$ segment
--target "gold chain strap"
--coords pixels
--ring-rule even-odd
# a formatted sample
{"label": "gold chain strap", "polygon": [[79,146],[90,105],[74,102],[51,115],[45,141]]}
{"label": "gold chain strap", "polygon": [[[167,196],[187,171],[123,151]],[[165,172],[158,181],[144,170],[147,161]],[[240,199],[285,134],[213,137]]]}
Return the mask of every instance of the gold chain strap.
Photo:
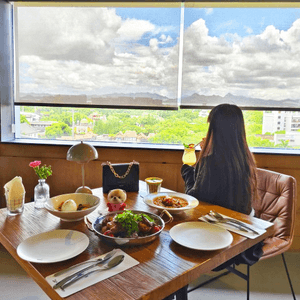
{"label": "gold chain strap", "polygon": [[128,175],[134,162],[129,163],[129,165],[127,171],[121,176],[118,174],[116,172],[113,167],[111,163],[107,161],[108,166],[109,164],[110,169],[114,175],[114,176],[118,178],[123,179]]}

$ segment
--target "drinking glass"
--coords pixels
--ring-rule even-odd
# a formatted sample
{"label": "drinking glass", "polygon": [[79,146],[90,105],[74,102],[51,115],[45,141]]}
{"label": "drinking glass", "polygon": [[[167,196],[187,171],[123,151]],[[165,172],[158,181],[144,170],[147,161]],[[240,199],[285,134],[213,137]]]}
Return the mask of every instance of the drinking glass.
{"label": "drinking glass", "polygon": [[163,179],[156,177],[149,177],[145,179],[145,181],[147,184],[147,190],[148,194],[153,193],[159,193],[161,188],[161,186]]}
{"label": "drinking glass", "polygon": [[25,192],[22,194],[18,195],[10,194],[7,192],[5,192],[5,195],[7,207],[7,211],[8,215],[15,215],[20,214],[22,213],[24,209],[25,197]]}
{"label": "drinking glass", "polygon": [[190,165],[194,165],[196,163],[196,159],[195,148],[185,148],[184,151],[182,158],[182,162],[185,164]]}

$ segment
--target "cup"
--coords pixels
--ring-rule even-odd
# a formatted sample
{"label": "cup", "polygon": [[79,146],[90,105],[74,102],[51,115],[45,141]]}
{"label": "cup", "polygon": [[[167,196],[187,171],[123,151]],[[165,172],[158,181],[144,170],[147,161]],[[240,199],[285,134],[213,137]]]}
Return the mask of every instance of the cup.
{"label": "cup", "polygon": [[195,148],[185,148],[184,151],[182,158],[182,161],[183,163],[191,166],[195,164],[197,159],[196,160]]}
{"label": "cup", "polygon": [[8,215],[15,215],[20,214],[22,213],[24,209],[25,197],[25,191],[24,193],[17,196],[18,195],[12,195],[7,192],[5,192],[5,194],[7,209]]}
{"label": "cup", "polygon": [[148,194],[152,193],[156,193],[160,192],[161,187],[163,180],[163,179],[156,177],[149,177],[145,179],[145,180],[147,184],[147,190]]}

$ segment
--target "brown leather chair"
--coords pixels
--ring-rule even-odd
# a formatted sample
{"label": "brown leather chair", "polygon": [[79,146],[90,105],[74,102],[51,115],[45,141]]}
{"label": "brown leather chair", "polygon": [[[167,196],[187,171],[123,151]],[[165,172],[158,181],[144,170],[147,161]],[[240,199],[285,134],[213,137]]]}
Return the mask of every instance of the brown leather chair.
{"label": "brown leather chair", "polygon": [[[281,254],[294,300],[296,300],[295,294],[293,288],[284,256],[284,252],[288,250],[292,243],[294,233],[296,209],[296,181],[294,177],[268,170],[257,168],[257,196],[252,205],[255,211],[255,216],[264,220],[274,223],[274,232],[272,236],[264,239],[263,254],[260,260],[266,259]],[[226,267],[228,271],[209,280],[188,291],[189,292],[197,288],[201,287],[214,280],[230,273],[231,272],[246,280],[247,282],[247,299],[249,299],[249,289],[250,265],[247,265],[247,275],[235,269],[235,265]]]}
{"label": "brown leather chair", "polygon": [[274,234],[270,237],[264,240],[263,255],[261,259],[266,259],[285,252],[289,249],[292,243],[294,234],[296,210],[296,181],[294,177],[263,169],[257,169],[257,198],[253,203],[253,207],[255,211],[255,216],[262,219],[274,223]]}
{"label": "brown leather chair", "polygon": [[284,252],[288,250],[292,243],[294,234],[296,211],[296,204],[297,194],[296,181],[294,177],[268,170],[257,168],[257,197],[252,205],[255,211],[255,216],[264,220],[271,221],[274,225],[274,232],[272,236],[265,239],[263,249],[263,255],[260,260],[266,259],[281,254],[294,299],[296,299],[288,271],[284,256]]}

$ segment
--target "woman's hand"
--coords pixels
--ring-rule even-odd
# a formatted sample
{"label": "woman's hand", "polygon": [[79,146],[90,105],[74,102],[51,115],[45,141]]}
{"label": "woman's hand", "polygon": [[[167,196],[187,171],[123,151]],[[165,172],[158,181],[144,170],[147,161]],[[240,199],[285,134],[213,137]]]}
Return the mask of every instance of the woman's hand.
{"label": "woman's hand", "polygon": [[202,139],[199,144],[200,144],[200,149],[203,149],[206,139],[207,138],[202,138]]}

